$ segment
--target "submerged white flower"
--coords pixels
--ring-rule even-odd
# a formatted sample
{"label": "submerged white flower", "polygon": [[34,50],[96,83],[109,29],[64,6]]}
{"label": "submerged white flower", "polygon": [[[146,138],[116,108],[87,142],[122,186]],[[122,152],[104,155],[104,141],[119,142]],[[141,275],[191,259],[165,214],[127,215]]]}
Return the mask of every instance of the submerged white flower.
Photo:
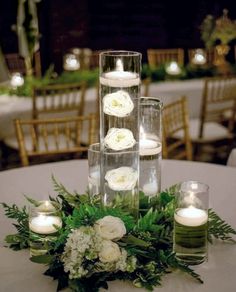
{"label": "submerged white flower", "polygon": [[113,242],[109,240],[103,240],[102,243],[102,247],[99,253],[99,258],[101,262],[106,263],[114,262],[118,261],[121,256],[121,252],[119,247],[118,244]]}
{"label": "submerged white flower", "polygon": [[116,151],[125,149],[130,148],[134,146],[136,142],[134,138],[133,134],[129,129],[121,128],[110,128],[104,140],[105,146],[111,149]]}
{"label": "submerged white flower", "polygon": [[132,111],[134,107],[134,106],[133,102],[128,93],[122,90],[109,94],[105,95],[103,98],[103,110],[106,114],[119,117],[125,117],[129,115]]}
{"label": "submerged white flower", "polygon": [[99,235],[101,237],[104,239],[111,240],[117,240],[123,237],[126,233],[126,228],[123,221],[120,218],[112,216],[106,216],[96,221],[95,225],[95,229],[96,231]]}
{"label": "submerged white flower", "polygon": [[134,188],[138,178],[138,174],[136,170],[130,167],[119,167],[121,168],[113,169],[111,170],[106,172],[105,178],[107,181],[110,188],[111,189],[117,191],[131,190]]}

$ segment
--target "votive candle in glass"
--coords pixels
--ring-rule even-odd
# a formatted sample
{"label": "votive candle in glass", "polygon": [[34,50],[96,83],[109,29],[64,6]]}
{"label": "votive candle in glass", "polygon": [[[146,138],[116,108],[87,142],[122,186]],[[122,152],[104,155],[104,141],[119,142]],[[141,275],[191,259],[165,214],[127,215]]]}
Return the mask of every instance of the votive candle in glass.
{"label": "votive candle in glass", "polygon": [[180,191],[178,196],[177,205],[174,216],[174,241],[173,248],[177,258],[191,265],[195,265],[204,262],[207,258],[207,242],[208,220],[209,189],[208,185],[200,182],[194,181],[189,181],[181,183]]}
{"label": "votive candle in glass", "polygon": [[44,201],[40,201],[37,206],[31,206],[29,214],[29,219],[30,241],[30,252],[31,256],[43,255],[43,254],[47,253],[50,242],[56,235],[58,231],[62,226],[62,221],[60,215],[60,207],[58,203],[52,201],[46,200]]}

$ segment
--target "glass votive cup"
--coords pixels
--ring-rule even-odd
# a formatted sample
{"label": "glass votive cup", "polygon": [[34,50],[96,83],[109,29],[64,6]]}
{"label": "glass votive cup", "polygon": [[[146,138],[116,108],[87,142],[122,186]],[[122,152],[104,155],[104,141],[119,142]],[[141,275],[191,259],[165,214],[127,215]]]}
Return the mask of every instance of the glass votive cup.
{"label": "glass votive cup", "polygon": [[195,181],[188,181],[181,184],[177,200],[177,204],[174,216],[173,250],[175,253],[178,259],[190,265],[195,265],[200,264],[207,260],[207,244],[208,222],[209,189],[208,185]]}
{"label": "glass votive cup", "polygon": [[43,201],[39,201],[37,206],[31,206],[29,212],[29,227],[30,237],[29,235],[30,241],[30,255],[33,256],[43,255],[47,253],[50,245],[51,241],[56,239],[58,231],[62,226],[62,220],[60,214],[60,207],[59,203],[53,201],[45,200]]}
{"label": "glass votive cup", "polygon": [[100,194],[100,143],[94,143],[96,144],[91,144],[88,149],[88,168],[89,166],[88,175],[88,191],[91,198]]}

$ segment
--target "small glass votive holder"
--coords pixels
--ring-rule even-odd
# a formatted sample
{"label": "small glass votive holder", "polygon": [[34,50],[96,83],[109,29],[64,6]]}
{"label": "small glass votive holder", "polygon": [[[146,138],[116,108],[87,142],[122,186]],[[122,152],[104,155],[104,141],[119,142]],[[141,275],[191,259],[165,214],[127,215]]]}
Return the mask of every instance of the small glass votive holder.
{"label": "small glass votive holder", "polygon": [[173,250],[175,253],[178,259],[190,265],[195,265],[200,264],[207,260],[207,244],[208,222],[209,189],[208,185],[195,181],[188,181],[181,184],[179,193],[178,195],[177,204],[174,216]]}
{"label": "small glass votive holder", "polygon": [[60,214],[60,206],[57,202],[46,200],[44,201],[39,201],[39,204],[36,206],[31,206],[29,212],[29,227],[30,237],[29,235],[30,241],[30,256],[36,256],[47,254],[50,243],[50,241],[55,240],[59,229],[62,227],[62,220]]}
{"label": "small glass votive holder", "polygon": [[88,191],[91,198],[100,194],[100,143],[94,143],[96,144],[91,144],[88,149],[88,164],[89,168],[88,175]]}

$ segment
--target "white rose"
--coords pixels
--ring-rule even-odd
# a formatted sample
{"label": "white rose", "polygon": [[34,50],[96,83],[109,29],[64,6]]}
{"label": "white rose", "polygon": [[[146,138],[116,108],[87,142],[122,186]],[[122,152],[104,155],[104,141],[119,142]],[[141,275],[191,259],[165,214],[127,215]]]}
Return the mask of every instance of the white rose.
{"label": "white rose", "polygon": [[123,237],[126,233],[126,228],[123,221],[120,218],[112,216],[106,216],[101,219],[97,220],[95,224],[95,229],[98,234],[104,239],[111,240],[117,240]]}
{"label": "white rose", "polygon": [[109,188],[115,191],[120,191],[131,190],[134,188],[138,178],[138,174],[136,170],[130,167],[119,167],[121,168],[113,169],[111,170],[106,172],[105,179],[107,180]]}
{"label": "white rose", "polygon": [[133,134],[129,129],[123,128],[110,128],[104,140],[105,146],[113,150],[117,151],[133,147],[134,146],[136,142],[134,138]]}
{"label": "white rose", "polygon": [[101,249],[99,253],[99,257],[100,261],[104,263],[108,263],[115,262],[119,260],[121,256],[121,252],[119,247],[118,244],[115,243],[109,240],[105,240],[102,242],[102,246]]}
{"label": "white rose", "polygon": [[122,90],[109,94],[105,95],[103,98],[103,110],[106,114],[119,117],[125,117],[129,115],[132,111],[134,107],[134,106],[133,102],[128,93]]}

